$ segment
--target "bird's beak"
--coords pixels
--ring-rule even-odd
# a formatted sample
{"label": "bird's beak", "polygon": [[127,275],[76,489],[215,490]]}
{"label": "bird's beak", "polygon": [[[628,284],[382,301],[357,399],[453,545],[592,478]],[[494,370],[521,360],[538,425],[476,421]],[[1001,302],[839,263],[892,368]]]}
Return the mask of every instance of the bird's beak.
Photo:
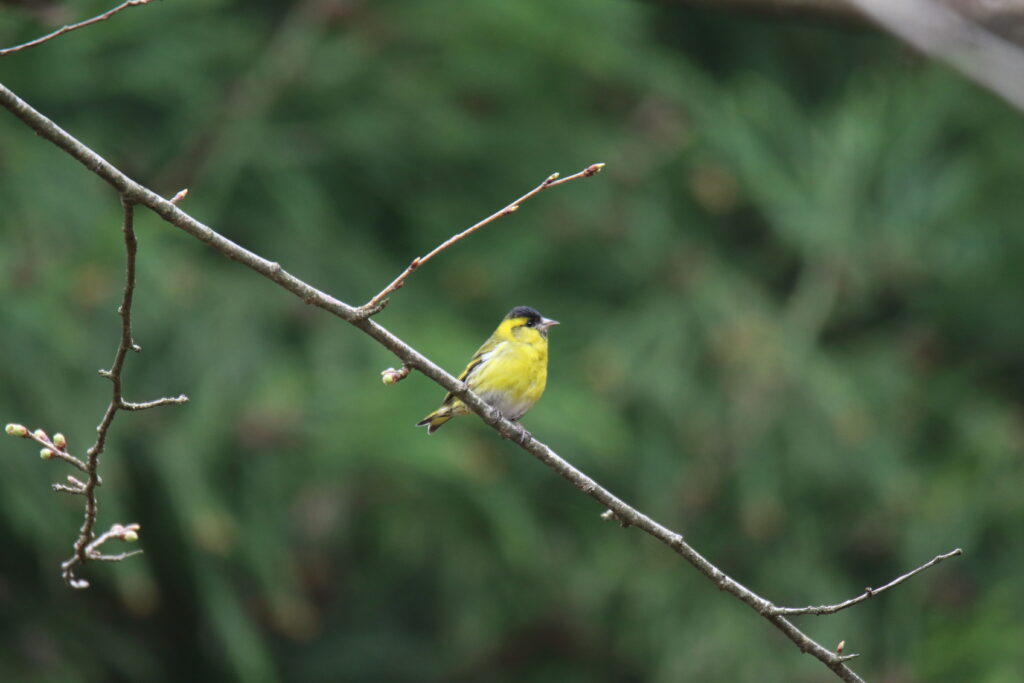
{"label": "bird's beak", "polygon": [[549,328],[560,324],[559,321],[542,317],[540,323],[536,326],[540,331],[546,333]]}

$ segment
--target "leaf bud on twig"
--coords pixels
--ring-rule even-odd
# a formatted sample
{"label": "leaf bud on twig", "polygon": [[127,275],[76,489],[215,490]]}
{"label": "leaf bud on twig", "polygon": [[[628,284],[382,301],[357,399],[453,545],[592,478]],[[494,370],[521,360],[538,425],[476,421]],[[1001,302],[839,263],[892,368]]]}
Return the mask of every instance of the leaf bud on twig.
{"label": "leaf bud on twig", "polygon": [[6,434],[17,437],[25,437],[28,435],[28,431],[26,427],[19,424],[10,423],[6,425],[5,430]]}

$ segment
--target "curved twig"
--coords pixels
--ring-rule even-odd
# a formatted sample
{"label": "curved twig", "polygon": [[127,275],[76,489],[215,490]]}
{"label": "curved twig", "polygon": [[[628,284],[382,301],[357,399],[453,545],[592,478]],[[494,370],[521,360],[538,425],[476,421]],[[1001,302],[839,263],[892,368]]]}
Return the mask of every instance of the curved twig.
{"label": "curved twig", "polygon": [[900,576],[886,584],[877,588],[867,587],[861,595],[837,604],[801,607],[775,607],[771,610],[774,615],[802,615],[806,614],[821,615],[831,614],[863,602],[876,595],[896,586],[917,574],[951,557],[962,555],[962,549],[957,548],[952,551],[937,556],[928,562]]}
{"label": "curved twig", "polygon": [[71,25],[66,25],[51,33],[25,43],[0,50],[0,57],[40,45],[64,34],[105,20],[130,7],[148,4],[153,0],[128,0],[120,5],[97,16]]}
{"label": "curved twig", "polygon": [[604,163],[595,163],[578,172],[562,179],[557,172],[547,177],[541,184],[498,211],[468,228],[444,241],[425,256],[414,258],[406,269],[387,286],[360,308],[360,316],[370,317],[383,308],[385,297],[403,286],[407,277],[414,271],[451,246],[494,221],[517,211],[522,203],[545,190],[574,180],[593,176],[600,172],[605,165]]}

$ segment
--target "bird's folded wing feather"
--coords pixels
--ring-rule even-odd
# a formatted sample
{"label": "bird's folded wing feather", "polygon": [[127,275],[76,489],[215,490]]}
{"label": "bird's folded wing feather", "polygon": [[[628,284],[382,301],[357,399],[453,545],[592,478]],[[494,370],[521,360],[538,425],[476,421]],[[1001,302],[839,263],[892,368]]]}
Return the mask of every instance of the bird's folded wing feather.
{"label": "bird's folded wing feather", "polygon": [[[504,341],[488,340],[478,349],[469,362],[463,372],[459,375],[458,379],[468,384],[470,376],[492,355],[508,343]],[[455,397],[450,391],[443,400],[442,405],[447,405],[452,403]]]}

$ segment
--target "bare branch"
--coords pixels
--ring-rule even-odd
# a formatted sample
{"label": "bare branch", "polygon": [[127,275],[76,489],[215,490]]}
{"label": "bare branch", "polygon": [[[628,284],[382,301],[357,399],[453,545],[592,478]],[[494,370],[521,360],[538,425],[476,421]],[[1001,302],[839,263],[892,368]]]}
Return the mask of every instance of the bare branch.
{"label": "bare branch", "polygon": [[845,0],[662,0],[662,4],[690,5],[728,10],[736,10],[766,14],[807,15],[823,16],[838,19],[863,21],[862,15]]}
{"label": "bare branch", "polygon": [[150,401],[137,403],[124,401],[121,402],[120,408],[127,411],[139,411],[161,406],[172,405],[180,405],[190,401],[186,395],[182,394],[176,397],[165,397]]}
{"label": "bare branch", "polygon": [[114,525],[109,531],[94,539],[94,530],[98,509],[96,489],[101,482],[98,472],[99,458],[104,449],[110,427],[118,410],[132,411],[164,405],[185,403],[188,399],[184,395],[174,398],[163,398],[144,403],[129,403],[123,399],[122,375],[125,359],[129,350],[138,352],[142,349],[133,341],[132,326],[132,307],[136,278],[136,260],[138,245],[134,229],[134,203],[122,196],[123,215],[122,228],[126,254],[126,270],[122,301],[118,309],[121,320],[121,336],[111,368],[99,373],[112,381],[112,398],[98,427],[96,442],[87,450],[84,470],[88,476],[85,483],[73,479],[70,486],[59,484],[52,485],[55,491],[80,494],[86,497],[83,523],[75,542],[73,555],[62,563],[62,575],[69,586],[76,588],[88,588],[88,581],[74,577],[74,568],[91,560],[117,561],[136,553],[124,553],[118,556],[102,556],[96,549],[112,537],[136,541],[138,525]]}
{"label": "bare branch", "polygon": [[947,62],[969,79],[991,91],[1019,110],[1024,111],[1024,53],[1017,46],[980,26],[948,6],[928,0],[848,0],[856,7],[880,26],[932,57]]}
{"label": "bare branch", "polygon": [[385,297],[403,286],[407,277],[414,271],[448,248],[494,221],[518,210],[521,204],[532,197],[549,188],[581,178],[590,177],[599,173],[605,164],[595,163],[572,175],[559,179],[559,173],[552,174],[539,185],[503,208],[465,230],[449,238],[439,245],[425,256],[414,258],[406,269],[387,286],[360,308],[360,313],[367,317],[372,316],[383,307]]}
{"label": "bare branch", "polygon": [[[19,430],[10,428],[20,428],[23,437],[31,439],[44,447],[40,454],[43,459],[58,458],[70,464],[83,472],[87,471],[86,464],[66,450],[66,444],[54,443],[42,428],[34,431],[29,431],[20,425],[9,425],[7,429],[8,435]],[[56,434],[54,438],[59,442],[64,440],[61,435]]]}
{"label": "bare branch", "polygon": [[[867,25],[870,19],[857,7],[856,0],[661,0],[662,4],[688,5],[780,16],[812,16]],[[1024,0],[992,0],[981,2],[977,0],[935,0],[935,4],[954,10],[966,19],[979,24],[996,34],[1018,43],[1024,39]]]}
{"label": "bare branch", "polygon": [[148,4],[153,0],[128,0],[120,5],[102,14],[75,24],[67,25],[53,32],[23,44],[0,50],[0,57],[40,45],[64,34],[87,26],[107,20],[116,14],[130,7]]}
{"label": "bare branch", "polygon": [[1024,0],[1000,0],[985,2],[974,0],[662,0],[673,4],[706,6],[725,9],[784,14],[817,15],[861,23],[867,21],[892,34],[929,56],[948,63],[970,80],[994,93],[1019,110],[1024,111],[1024,54],[1019,46],[1024,43]]}
{"label": "bare branch", "polygon": [[771,612],[781,615],[798,615],[805,614],[824,615],[834,613],[860,603],[907,580],[917,574],[951,557],[962,555],[962,551],[959,547],[952,551],[937,556],[928,562],[878,588],[866,588],[863,594],[856,597],[837,604],[816,606],[798,607],[775,607]]}
{"label": "bare branch", "polygon": [[407,367],[416,369],[459,398],[486,423],[506,438],[512,440],[582,492],[599,502],[610,512],[603,516],[642,530],[668,546],[720,588],[745,603],[786,635],[801,651],[812,655],[847,683],[862,683],[862,679],[845,664],[853,655],[841,655],[824,647],[805,634],[783,615],[774,604],[737,582],[709,561],[679,535],[624,502],[542,443],[502,416],[498,411],[467,389],[465,385],[400,339],[355,308],[315,288],[285,271],[278,263],[269,261],[229,240],[182,211],[175,205],[129,178],[0,84],[0,103],[42,136],[68,153],[115,188],[126,203],[134,202],[147,206],[167,221],[211,246],[224,255],[243,264],[271,280],[309,304],[324,309],[358,328],[395,354]]}

